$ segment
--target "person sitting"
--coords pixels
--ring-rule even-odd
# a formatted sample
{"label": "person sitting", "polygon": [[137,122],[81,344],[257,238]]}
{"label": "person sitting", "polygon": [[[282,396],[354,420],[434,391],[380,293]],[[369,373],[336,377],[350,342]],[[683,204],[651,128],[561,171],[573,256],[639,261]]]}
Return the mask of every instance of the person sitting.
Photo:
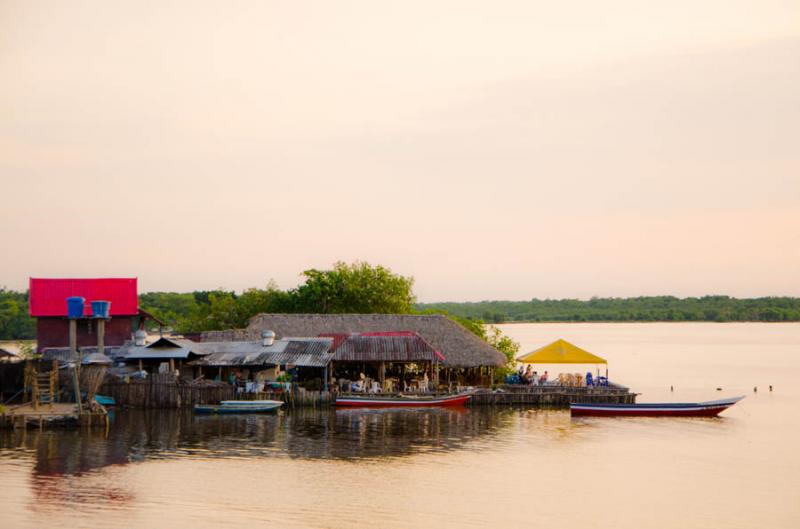
{"label": "person sitting", "polygon": [[548,378],[548,373],[546,370],[543,375],[542,374],[539,380],[541,384],[543,384],[547,382]]}
{"label": "person sitting", "polygon": [[532,375],[533,377],[532,370],[532,366],[529,364],[526,369],[523,377],[526,384],[531,384],[532,382]]}
{"label": "person sitting", "polygon": [[531,381],[530,383],[535,386],[538,386],[540,383],[540,378],[537,372],[535,371],[534,370],[531,376]]}

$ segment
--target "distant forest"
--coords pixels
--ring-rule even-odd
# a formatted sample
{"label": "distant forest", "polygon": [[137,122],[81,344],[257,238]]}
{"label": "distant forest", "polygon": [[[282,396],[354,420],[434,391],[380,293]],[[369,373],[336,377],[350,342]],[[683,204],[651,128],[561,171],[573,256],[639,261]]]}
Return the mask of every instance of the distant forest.
{"label": "distant forest", "polygon": [[509,301],[451,302],[416,304],[418,310],[444,311],[452,315],[473,320],[482,320],[488,323],[519,322],[566,322],[685,321],[706,321],[717,322],[750,321],[778,322],[785,321],[800,321],[800,298],[786,297],[771,297],[740,299],[724,296],[712,296],[681,298],[669,296],[652,296],[629,298],[593,298],[589,300],[566,299],[552,300]]}
{"label": "distant forest", "polygon": [[[286,292],[271,286],[264,289],[250,289],[240,294],[230,291],[197,291],[189,293],[161,292],[144,293],[139,296],[140,307],[153,313],[180,332],[193,332],[246,326],[249,317],[259,312],[372,312],[439,313],[448,314],[470,328],[470,323],[537,322],[711,321],[716,322],[743,321],[800,321],[800,298],[774,297],[739,299],[723,296],[708,296],[696,298],[679,298],[667,296],[627,298],[594,298],[586,301],[571,299],[552,300],[425,303],[408,304],[407,296],[385,296],[387,300],[400,299],[383,307],[360,306],[357,299],[347,306],[318,308],[323,306],[315,291],[306,294],[303,290]],[[0,340],[35,339],[35,320],[28,315],[28,293],[0,288]]]}

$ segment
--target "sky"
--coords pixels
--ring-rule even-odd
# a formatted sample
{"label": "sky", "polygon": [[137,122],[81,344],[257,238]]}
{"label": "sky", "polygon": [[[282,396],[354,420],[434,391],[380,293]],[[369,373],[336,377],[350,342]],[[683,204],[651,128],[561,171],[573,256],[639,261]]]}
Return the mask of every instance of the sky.
{"label": "sky", "polygon": [[0,286],[25,289],[29,277],[138,277],[140,290],[244,289],[274,280],[283,288],[295,287],[303,270],[362,259],[414,277],[419,301],[658,295],[800,296],[800,4],[797,0],[549,1],[528,0],[354,1],[0,1]]}

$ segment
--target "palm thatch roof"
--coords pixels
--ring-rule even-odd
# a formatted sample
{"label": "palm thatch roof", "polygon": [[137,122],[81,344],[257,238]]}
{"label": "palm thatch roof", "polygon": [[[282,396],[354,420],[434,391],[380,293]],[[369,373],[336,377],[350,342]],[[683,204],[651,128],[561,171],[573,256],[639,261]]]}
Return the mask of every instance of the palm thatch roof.
{"label": "palm thatch roof", "polygon": [[443,362],[444,357],[416,333],[408,331],[390,331],[386,332],[351,334],[322,334],[332,338],[335,361],[354,362]]}
{"label": "palm thatch roof", "polygon": [[283,314],[267,313],[254,316],[246,329],[227,331],[214,331],[203,333],[202,341],[247,340],[258,340],[262,331],[272,330],[279,336],[316,336],[322,334],[355,334],[372,332],[407,331],[417,333],[436,350],[444,355],[443,367],[461,367],[502,366],[506,363],[505,355],[457,323],[442,315],[347,314]]}

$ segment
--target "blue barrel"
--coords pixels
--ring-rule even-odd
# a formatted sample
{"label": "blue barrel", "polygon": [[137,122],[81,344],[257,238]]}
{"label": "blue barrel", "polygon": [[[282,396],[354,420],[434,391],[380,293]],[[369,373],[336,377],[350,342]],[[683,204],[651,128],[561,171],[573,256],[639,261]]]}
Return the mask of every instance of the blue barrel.
{"label": "blue barrel", "polygon": [[96,301],[91,301],[92,311],[94,318],[109,319],[111,302],[102,300],[94,300]]}
{"label": "blue barrel", "polygon": [[66,298],[67,304],[68,318],[73,319],[83,318],[85,299],[82,297],[74,296]]}

